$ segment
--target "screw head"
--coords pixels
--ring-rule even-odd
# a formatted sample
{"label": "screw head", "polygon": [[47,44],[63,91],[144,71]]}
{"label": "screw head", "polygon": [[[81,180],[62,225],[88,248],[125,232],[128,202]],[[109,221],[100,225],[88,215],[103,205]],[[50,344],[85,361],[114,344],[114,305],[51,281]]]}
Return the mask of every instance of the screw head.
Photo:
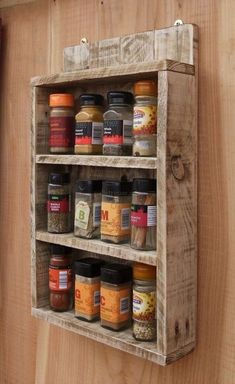
{"label": "screw head", "polygon": [[81,41],[79,41],[83,44],[87,44],[88,43],[88,39],[85,37],[81,38]]}
{"label": "screw head", "polygon": [[175,26],[183,25],[184,23],[181,19],[177,19],[174,23]]}

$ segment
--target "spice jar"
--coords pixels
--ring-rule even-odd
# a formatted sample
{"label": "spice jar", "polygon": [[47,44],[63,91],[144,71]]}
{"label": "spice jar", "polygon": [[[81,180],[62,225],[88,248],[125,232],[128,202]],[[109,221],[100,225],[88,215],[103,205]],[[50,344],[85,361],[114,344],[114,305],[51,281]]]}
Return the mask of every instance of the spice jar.
{"label": "spice jar", "polygon": [[157,113],[157,89],[155,81],[151,80],[143,80],[138,82],[134,84],[135,102],[134,108],[133,131],[134,138],[133,151],[133,156],[156,156],[156,147]]}
{"label": "spice jar", "polygon": [[131,183],[124,181],[103,181],[102,186],[102,193],[101,216],[101,240],[108,242],[116,243],[120,243],[127,242],[130,237],[130,221],[131,199]]}
{"label": "spice jar", "polygon": [[73,279],[72,266],[70,254],[70,248],[62,246],[56,245],[51,245],[51,255],[49,265],[49,287],[50,295],[49,300],[51,309],[55,311],[66,311],[72,308],[72,287]]}
{"label": "spice jar", "polygon": [[75,211],[74,232],[75,236],[87,238],[94,238],[100,235],[101,208],[101,198],[102,182],[98,180],[79,180],[76,185],[75,202]]}
{"label": "spice jar", "polygon": [[118,92],[112,91],[107,94],[109,108],[104,114],[104,118],[103,155],[132,155],[133,134],[132,136],[133,120],[133,97],[132,93],[128,92]]}
{"label": "spice jar", "polygon": [[66,233],[71,231],[71,198],[70,177],[69,173],[52,173],[49,175],[48,194],[48,201],[47,205],[48,215],[48,232],[55,233]]}
{"label": "spice jar", "polygon": [[143,250],[156,250],[156,180],[152,179],[133,179],[132,192],[131,221],[131,247],[136,249]]}
{"label": "spice jar", "polygon": [[93,258],[85,258],[75,262],[75,316],[83,320],[92,321],[99,319],[100,315],[100,269],[104,262],[100,260]]}
{"label": "spice jar", "polygon": [[132,268],[129,266],[122,264],[108,264],[101,268],[101,311],[100,315],[101,319],[101,326],[107,328],[117,331],[127,328],[130,324],[131,318],[131,302]]}
{"label": "spice jar", "polygon": [[96,94],[82,94],[79,99],[81,111],[76,115],[75,138],[75,154],[102,154],[103,134],[103,110],[104,100],[102,95]]}
{"label": "spice jar", "polygon": [[133,277],[134,281],[133,290],[133,335],[136,340],[143,341],[152,341],[156,339],[156,321],[155,316],[156,308],[156,267],[139,263],[134,263],[133,268]]}
{"label": "spice jar", "polygon": [[74,148],[74,98],[72,94],[51,94],[49,100],[49,104],[51,108],[50,113],[50,117],[49,122],[50,132],[49,145],[51,153],[72,153]]}

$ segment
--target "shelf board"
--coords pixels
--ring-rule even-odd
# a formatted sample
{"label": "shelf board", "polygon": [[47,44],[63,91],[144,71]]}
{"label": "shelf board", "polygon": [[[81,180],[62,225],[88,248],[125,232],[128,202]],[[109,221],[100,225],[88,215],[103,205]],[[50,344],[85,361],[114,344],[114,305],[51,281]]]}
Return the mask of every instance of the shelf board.
{"label": "shelf board", "polygon": [[126,168],[149,169],[157,169],[157,159],[154,157],[147,157],[115,156],[81,155],[60,155],[42,154],[40,155],[36,155],[36,163],[41,164],[56,164],[75,165],[92,166],[105,167]]}
{"label": "shelf board", "polygon": [[157,61],[142,63],[125,64],[112,67],[105,67],[90,69],[80,70],[72,72],[67,72],[32,78],[31,83],[32,86],[49,86],[58,85],[64,86],[73,85],[78,82],[81,83],[86,83],[90,81],[100,81],[98,82],[110,81],[118,77],[122,79],[128,78],[128,82],[132,78],[138,78],[156,75],[157,72],[166,70],[171,71],[194,75],[195,71],[195,67],[192,65],[171,60],[163,60],[161,61]]}
{"label": "shelf board", "polygon": [[64,313],[54,312],[47,307],[37,308],[32,307],[32,315],[37,318],[43,320],[60,327],[104,344],[110,347],[113,347],[122,351],[133,354],[142,358],[146,359],[164,366],[178,359],[182,356],[192,351],[194,347],[193,343],[189,344],[182,349],[175,352],[167,356],[164,355],[157,352],[157,342],[138,342],[133,338],[131,329],[119,332],[115,332],[101,327],[100,322],[90,323],[75,318],[73,311],[63,312]]}
{"label": "shelf board", "polygon": [[102,254],[121,259],[131,261],[136,261],[151,265],[156,265],[157,261],[157,256],[156,251],[140,251],[132,249],[128,244],[124,244],[118,245],[104,242],[100,240],[93,239],[91,240],[75,237],[73,233],[65,234],[53,234],[46,231],[36,231],[36,240],[51,243],[57,244],[95,253]]}

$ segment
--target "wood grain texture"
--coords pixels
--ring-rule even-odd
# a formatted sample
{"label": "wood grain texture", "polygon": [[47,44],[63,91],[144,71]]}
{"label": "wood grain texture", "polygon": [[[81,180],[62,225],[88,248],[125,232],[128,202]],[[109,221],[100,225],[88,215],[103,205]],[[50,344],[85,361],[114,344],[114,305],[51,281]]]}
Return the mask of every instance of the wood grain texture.
{"label": "wood grain texture", "polygon": [[[0,242],[1,257],[0,288],[1,343],[0,348],[0,382],[6,384],[92,384],[157,384],[235,384],[234,350],[235,346],[234,299],[235,203],[235,177],[234,173],[235,159],[234,147],[235,137],[234,125],[235,119],[234,99],[235,95],[234,56],[233,37],[235,33],[235,3],[231,0],[226,1],[212,0],[185,1],[113,0],[100,2],[91,0],[84,2],[73,0],[39,1],[14,8],[6,8],[1,11],[5,33],[2,55],[1,97],[0,184],[1,191]],[[199,203],[198,220],[199,238],[198,340],[196,350],[187,357],[167,368],[163,368],[139,358],[121,352],[50,325],[43,321],[37,321],[30,316],[30,261],[29,185],[30,175],[29,152],[30,101],[29,82],[30,77],[40,74],[60,72],[63,66],[62,54],[64,47],[76,45],[85,34],[91,42],[98,40],[154,29],[159,29],[172,24],[179,18],[198,25],[200,33],[199,69]]]}

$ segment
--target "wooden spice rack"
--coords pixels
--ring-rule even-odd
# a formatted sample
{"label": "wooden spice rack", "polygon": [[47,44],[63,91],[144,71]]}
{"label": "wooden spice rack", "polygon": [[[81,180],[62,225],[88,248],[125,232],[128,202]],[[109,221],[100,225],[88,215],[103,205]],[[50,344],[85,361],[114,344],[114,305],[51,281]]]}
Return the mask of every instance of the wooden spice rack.
{"label": "wooden spice rack", "polygon": [[[189,24],[166,29],[169,40],[177,32],[180,37],[180,28],[189,29],[188,40],[183,40],[184,47],[188,47],[186,64],[169,59],[167,53],[165,60],[81,70],[36,78],[32,79],[33,100],[32,105],[32,182],[31,186],[32,220],[32,314],[38,318],[110,346],[160,364],[165,365],[185,355],[195,347],[196,312],[197,248],[196,238],[197,204],[197,186],[196,179],[197,157],[197,65],[196,42],[197,28]],[[57,313],[49,310],[48,268],[50,253],[50,243],[59,244],[73,248],[77,258],[91,253],[100,258],[130,263],[136,261],[157,266],[157,342],[139,342],[134,340],[131,329],[121,332],[113,332],[102,328],[99,323],[87,323],[75,318],[73,312]],[[158,118],[157,157],[147,158],[74,155],[49,155],[48,138],[48,100],[49,94],[57,92],[69,92],[74,94],[76,99],[83,92],[94,92],[106,95],[107,90],[132,90],[133,83],[141,78],[158,78]],[[54,169],[71,171],[73,182],[78,178],[118,179],[124,174],[131,180],[135,177],[149,177],[157,179],[157,251],[144,252],[135,250],[128,245],[117,245],[104,243],[99,240],[89,240],[77,238],[72,234],[51,234],[46,231],[47,216],[46,207],[48,174]],[[179,44],[175,48],[175,52],[179,54]]]}

